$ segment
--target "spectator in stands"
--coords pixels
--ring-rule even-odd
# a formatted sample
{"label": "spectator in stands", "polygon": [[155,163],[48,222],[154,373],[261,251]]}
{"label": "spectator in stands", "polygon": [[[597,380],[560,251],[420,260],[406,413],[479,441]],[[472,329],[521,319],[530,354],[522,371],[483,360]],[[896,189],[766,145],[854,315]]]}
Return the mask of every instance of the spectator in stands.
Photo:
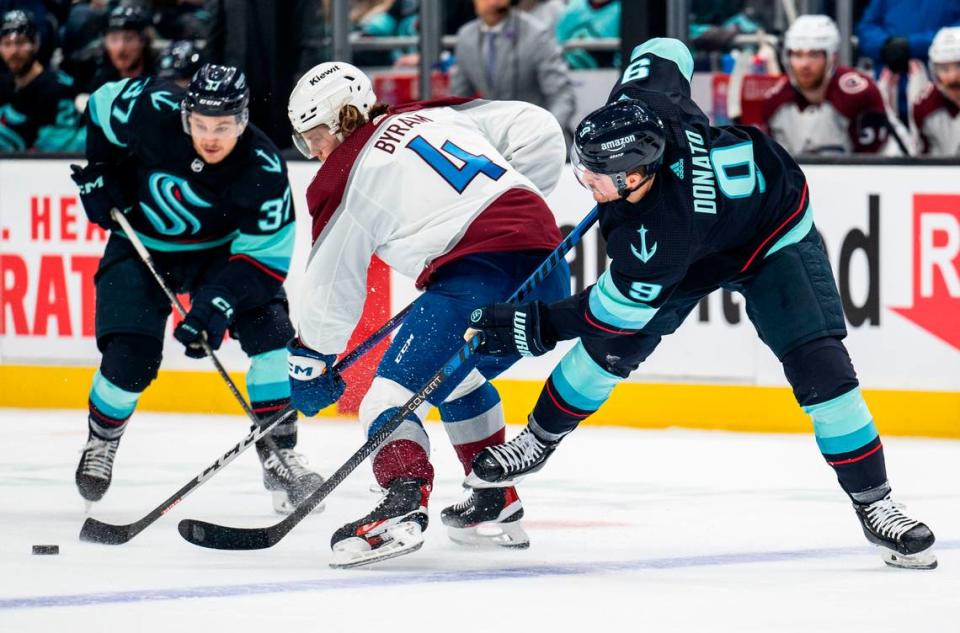
{"label": "spectator in stands", "polygon": [[35,55],[36,59],[44,66],[49,66],[53,53],[58,46],[57,35],[58,23],[56,18],[48,9],[48,4],[55,4],[50,0],[0,0],[0,16],[12,10],[21,10],[31,16],[36,28],[40,41],[40,46]]}
{"label": "spectator in stands", "polygon": [[894,75],[892,79],[897,86],[895,102],[890,104],[900,118],[906,122],[907,100],[908,63],[911,58],[925,63],[934,35],[941,27],[960,25],[960,3],[956,0],[872,0],[856,28],[861,53],[873,59],[879,72],[884,66]]}
{"label": "spectator in stands", "polygon": [[188,87],[194,75],[204,63],[203,57],[194,42],[187,40],[180,40],[171,43],[159,58],[157,65],[157,78],[174,81],[183,88]]}
{"label": "spectator in stands", "polygon": [[[615,38],[619,37],[620,30],[621,8],[619,0],[570,0],[555,29],[557,39],[560,44],[572,39]],[[578,69],[614,66],[619,66],[619,52],[591,51],[576,48],[565,51],[564,55],[570,68]]]}
{"label": "spectator in stands", "polygon": [[570,141],[576,102],[569,72],[553,34],[538,21],[524,13],[511,8],[510,0],[473,0],[478,18],[466,24],[457,32],[456,63],[451,75],[450,94],[458,96],[478,96],[489,99],[517,100],[530,102],[552,111]]}
{"label": "spectator in stands", "polygon": [[852,152],[873,153],[883,149],[888,137],[889,123],[879,89],[869,77],[853,69],[838,65],[837,55],[840,42],[840,34],[834,21],[825,15],[804,15],[797,18],[785,35],[784,55],[787,74],[767,95],[764,110],[764,120],[769,134],[792,154],[848,154]]}
{"label": "spectator in stands", "polygon": [[74,78],[79,86],[84,87],[90,86],[102,60],[103,50],[103,34],[106,28],[107,18],[109,13],[108,0],[91,0],[87,2],[79,2],[71,7],[62,30],[62,59],[60,68]]}
{"label": "spectator in stands", "polygon": [[48,152],[69,152],[82,151],[85,137],[80,115],[73,103],[77,92],[72,79],[61,72],[46,69],[36,56],[40,46],[40,37],[35,19],[24,11],[16,10],[3,14],[0,24],[0,57],[13,78],[12,90],[8,90],[0,103],[0,152],[21,152],[31,148]]}
{"label": "spectator in stands", "polygon": [[152,39],[149,30],[151,22],[150,15],[138,6],[121,6],[113,9],[108,16],[104,40],[105,54],[87,92],[91,93],[107,82],[154,74],[154,57],[151,49]]}
{"label": "spectator in stands", "polygon": [[945,27],[936,34],[929,50],[930,72],[934,81],[912,106],[912,126],[921,154],[932,156],[960,156],[960,27]]}

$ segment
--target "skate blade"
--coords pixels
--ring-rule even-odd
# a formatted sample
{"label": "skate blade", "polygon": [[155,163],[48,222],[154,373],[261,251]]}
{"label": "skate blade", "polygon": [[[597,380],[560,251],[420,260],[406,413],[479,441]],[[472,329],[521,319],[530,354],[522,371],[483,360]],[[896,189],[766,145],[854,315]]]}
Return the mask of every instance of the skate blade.
{"label": "skate blade", "polygon": [[[271,491],[273,507],[275,512],[282,515],[288,515],[293,513],[297,506],[290,501],[289,496],[285,491]],[[321,513],[325,508],[325,504],[321,502],[317,507],[312,510],[311,514]]]}
{"label": "skate blade", "polygon": [[906,569],[937,569],[938,563],[936,556],[929,550],[910,555],[903,554],[886,548],[881,547],[881,556],[886,565],[892,567]]}
{"label": "skate blade", "polygon": [[471,471],[464,480],[463,485],[464,488],[501,488],[514,486],[523,479],[523,476],[519,476],[514,478],[501,481],[491,482],[480,478]]}
{"label": "skate blade", "polygon": [[347,569],[384,561],[417,551],[422,547],[423,543],[422,531],[419,523],[408,521],[389,527],[381,536],[388,540],[375,549],[362,549],[370,546],[360,538],[352,538],[337,544],[333,551],[333,558],[329,564],[332,569]]}
{"label": "skate blade", "polygon": [[447,526],[448,537],[454,542],[460,545],[471,547],[489,549],[496,548],[519,549],[527,549],[530,545],[529,537],[519,522],[503,523],[491,523],[478,524],[477,526],[462,528]]}

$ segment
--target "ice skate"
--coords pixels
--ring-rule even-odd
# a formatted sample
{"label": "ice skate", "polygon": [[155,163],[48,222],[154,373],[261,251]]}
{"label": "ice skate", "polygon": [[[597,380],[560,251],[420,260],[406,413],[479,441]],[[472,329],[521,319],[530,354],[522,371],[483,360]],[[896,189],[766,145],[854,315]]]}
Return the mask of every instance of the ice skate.
{"label": "ice skate", "polygon": [[900,504],[894,503],[888,493],[882,500],[866,504],[853,504],[865,535],[869,541],[880,547],[883,560],[888,566],[912,569],[933,569],[937,567],[937,560],[931,549],[936,537],[926,525],[905,515]]}
{"label": "ice skate", "polygon": [[88,509],[92,503],[102,499],[109,487],[112,480],[112,469],[120,438],[113,440],[104,440],[89,432],[87,442],[83,448],[80,460],[75,475],[76,484],[79,492],[85,501]]}
{"label": "ice skate", "polygon": [[387,486],[385,496],[373,511],[364,517],[341,527],[332,535],[331,544],[333,555],[330,566],[334,568],[350,568],[381,561],[414,552],[423,546],[423,534],[428,524],[427,506],[430,492],[430,485],[420,479],[396,479]]}
{"label": "ice skate", "polygon": [[[323,484],[325,478],[306,467],[301,455],[290,449],[279,449],[275,452],[264,444],[258,443],[257,450],[263,469],[263,482],[266,489],[271,492],[274,510],[280,514],[291,514],[302,501]],[[312,512],[321,512],[325,506],[321,502]]]}
{"label": "ice skate", "polygon": [[540,470],[559,443],[541,440],[528,426],[518,435],[506,443],[485,448],[474,458],[471,473],[467,476],[465,484],[472,488],[506,487],[515,485],[523,476]]}
{"label": "ice skate", "polygon": [[520,522],[524,513],[521,502],[514,486],[504,488],[482,488],[471,490],[468,498],[462,502],[445,508],[441,514],[441,521],[446,526],[449,538],[458,544],[479,547],[497,547],[523,549],[529,547],[529,538]]}

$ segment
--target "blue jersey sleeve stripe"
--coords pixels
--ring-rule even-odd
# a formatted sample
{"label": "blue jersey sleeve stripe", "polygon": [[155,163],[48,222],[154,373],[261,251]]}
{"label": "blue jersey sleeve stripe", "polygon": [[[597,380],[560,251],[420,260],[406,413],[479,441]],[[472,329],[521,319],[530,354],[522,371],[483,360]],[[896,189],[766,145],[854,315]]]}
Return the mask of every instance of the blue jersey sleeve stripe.
{"label": "blue jersey sleeve stripe", "polygon": [[808,203],[803,216],[798,223],[778,240],[774,244],[764,256],[766,258],[785,247],[799,242],[810,233],[814,225],[812,206]]}
{"label": "blue jersey sleeve stripe", "polygon": [[244,255],[255,260],[272,269],[286,273],[289,268],[295,244],[295,223],[289,223],[275,233],[267,235],[252,235],[241,233],[234,239],[231,245],[231,255]]}
{"label": "blue jersey sleeve stripe", "polygon": [[858,386],[842,395],[822,403],[802,407],[812,417],[816,436],[820,438],[828,438],[845,436],[873,424],[872,416],[863,398]]}
{"label": "blue jersey sleeve stripe", "polygon": [[615,386],[620,382],[621,378],[603,369],[590,357],[583,346],[582,342],[578,342],[564,357],[552,374],[552,379],[559,396],[570,405],[584,411],[595,411],[606,401]]}
{"label": "blue jersey sleeve stripe", "polygon": [[125,79],[115,82],[108,82],[95,91],[89,98],[88,108],[92,122],[101,129],[109,142],[120,147],[127,147],[126,143],[119,140],[112,126],[112,118],[111,113],[114,102],[124,90],[130,79]]}
{"label": "blue jersey sleeve stripe", "polygon": [[617,329],[636,330],[642,329],[656,313],[657,309],[644,303],[633,300],[623,295],[617,287],[610,276],[610,272],[606,270],[590,291],[588,302],[590,312],[596,319]]}
{"label": "blue jersey sleeve stripe", "polygon": [[645,54],[649,53],[675,63],[687,81],[691,81],[694,65],[692,56],[686,45],[674,38],[653,38],[634,48],[631,57],[631,61]]}

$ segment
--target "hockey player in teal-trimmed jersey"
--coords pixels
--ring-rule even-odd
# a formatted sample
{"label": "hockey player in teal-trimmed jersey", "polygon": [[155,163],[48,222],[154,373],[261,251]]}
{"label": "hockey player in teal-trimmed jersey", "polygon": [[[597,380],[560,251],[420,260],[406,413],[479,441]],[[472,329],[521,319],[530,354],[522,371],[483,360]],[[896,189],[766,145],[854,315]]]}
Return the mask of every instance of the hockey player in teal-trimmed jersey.
{"label": "hockey player in teal-trimmed jersey", "polygon": [[77,89],[72,78],[64,73],[46,68],[35,58],[40,47],[39,32],[32,16],[25,11],[13,10],[5,13],[0,21],[0,56],[10,73],[10,86],[0,86],[0,152],[22,152],[32,149],[47,152],[78,152],[83,150],[85,134],[81,121],[81,115],[75,104]]}
{"label": "hockey player in teal-trimmed jersey", "polygon": [[663,336],[673,333],[704,296],[721,287],[742,293],[748,315],[763,342],[778,356],[798,403],[811,417],[818,446],[854,507],[867,539],[880,547],[887,565],[932,569],[934,535],[926,525],[907,516],[891,498],[882,444],[842,339],[847,334],[840,298],[813,216],[806,179],[796,162],[774,141],[753,127],[713,127],[689,95],[693,61],[687,48],[675,39],[657,38],[637,47],[606,105],[587,116],[577,128],[571,159],[576,175],[600,205],[600,226],[612,264],[596,283],[572,298],[553,303],[499,304],[474,310],[469,324],[484,337],[479,353],[540,355],[552,349],[558,340],[580,339],[550,375],[522,433],[505,444],[486,448],[474,458],[468,486],[510,486],[519,477],[540,469],[564,437],[602,405],[616,386],[653,352]]}
{"label": "hockey player in teal-trimmed jersey", "polygon": [[[202,358],[201,337],[217,350],[228,330],[252,361],[246,379],[252,409],[264,419],[290,406],[285,345],[294,335],[283,287],[294,246],[294,211],[285,163],[273,143],[248,121],[249,92],[244,74],[235,67],[207,64],[198,71],[186,91],[171,82],[139,77],[106,84],[92,94],[87,109],[87,167],[72,167],[88,219],[112,231],[96,275],[96,338],[103,358],[89,394],[89,437],[75,475],[80,494],[88,501],[100,500],[110,485],[114,458],[121,437],[143,391],[155,378],[161,362],[164,329],[172,306],[110,214],[113,207],[122,211],[153,257],[161,274],[174,291],[190,293],[192,307],[173,333],[190,357]],[[273,493],[275,510],[287,513],[322,483],[322,477],[306,468],[293,450],[297,440],[295,416],[270,433],[277,451],[261,440],[256,447],[263,466],[264,486]]]}

